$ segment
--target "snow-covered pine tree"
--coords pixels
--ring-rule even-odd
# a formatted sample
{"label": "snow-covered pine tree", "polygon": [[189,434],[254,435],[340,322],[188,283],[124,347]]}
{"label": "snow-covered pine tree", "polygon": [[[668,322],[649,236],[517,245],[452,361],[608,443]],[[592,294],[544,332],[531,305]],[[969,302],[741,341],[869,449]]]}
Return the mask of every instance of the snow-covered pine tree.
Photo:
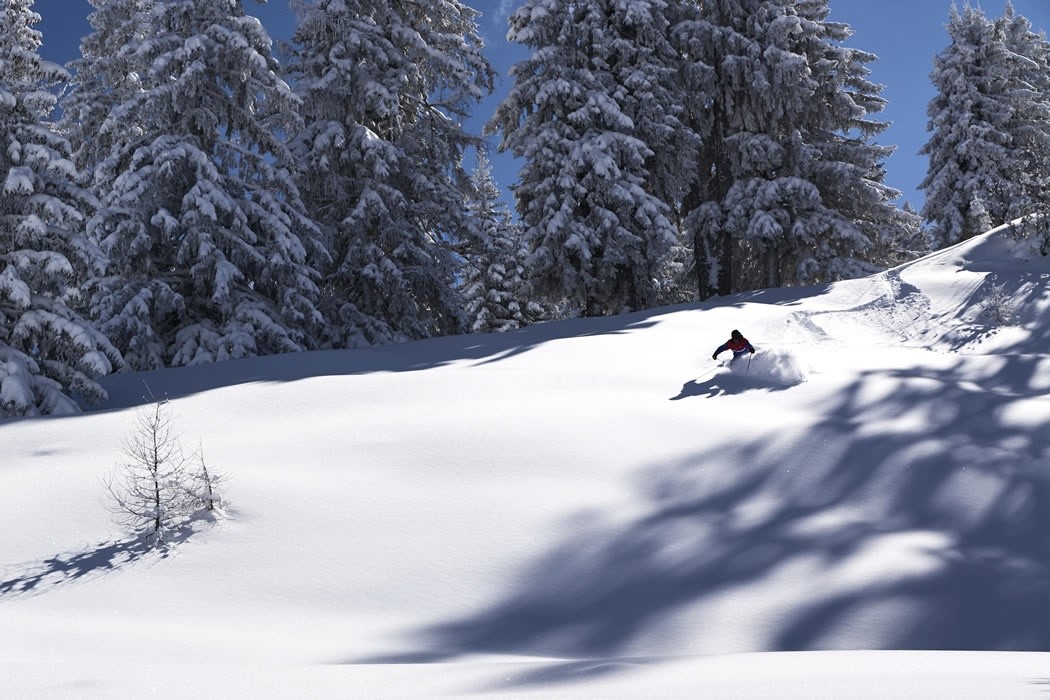
{"label": "snow-covered pine tree", "polygon": [[527,301],[524,277],[525,270],[523,262],[525,253],[520,227],[513,220],[494,179],[490,162],[484,150],[478,150],[476,167],[473,176],[475,188],[470,205],[478,226],[478,234],[470,239],[462,252],[464,260],[463,287],[467,317],[472,332],[506,331],[522,327],[541,313],[539,308]]}
{"label": "snow-covered pine tree", "polygon": [[935,58],[931,81],[938,92],[927,107],[929,139],[920,152],[929,157],[927,174],[919,187],[927,196],[921,213],[929,223],[934,247],[940,247],[981,233],[991,228],[993,212],[988,211],[988,201],[999,198],[995,193],[999,180],[1008,177],[1007,171],[1000,171],[1000,164],[1006,165],[1010,141],[1005,127],[1009,112],[992,87],[1005,68],[1005,49],[992,21],[981,10],[968,6],[961,9],[952,6],[947,28],[951,41]]}
{"label": "snow-covered pine tree", "polygon": [[886,184],[884,162],[897,147],[880,145],[874,141],[889,125],[875,117],[884,110],[883,86],[871,81],[869,65],[877,61],[877,55],[843,45],[854,33],[848,25],[829,20],[830,10],[828,0],[798,0],[796,7],[800,19],[817,29],[804,44],[807,62],[819,88],[812,109],[812,123],[804,134],[808,148],[798,173],[814,184],[821,200],[813,212],[797,219],[794,234],[776,254],[780,258],[778,276],[782,284],[791,285],[852,278],[898,263],[921,228],[921,218],[892,204],[902,193]]}
{"label": "snow-covered pine tree", "polygon": [[884,107],[879,86],[869,82],[867,65],[876,57],[841,45],[852,33],[847,25],[829,21],[827,0],[713,0],[700,4],[700,18],[675,29],[675,35],[694,50],[689,59],[700,68],[694,103],[707,109],[694,108],[704,142],[698,191],[688,198],[695,205],[686,221],[693,234],[699,297],[747,289],[809,283],[852,276],[873,269],[882,247],[895,237],[894,227],[914,227],[917,223],[890,203],[900,193],[884,185],[883,161],[893,150],[870,142],[887,125],[871,118]]}
{"label": "snow-covered pine tree", "polygon": [[[96,26],[96,35],[111,31],[126,42],[117,52],[134,63],[119,67],[138,81],[105,116],[101,130],[116,136],[96,169],[94,182],[102,207],[89,223],[89,231],[108,256],[109,268],[93,295],[93,312],[133,369],[192,364],[311,348],[324,323],[317,307],[317,268],[326,260],[317,225],[307,216],[291,174],[283,134],[298,129],[298,99],[278,75],[269,37],[258,20],[245,14],[241,0],[142,0],[139,9],[145,13],[140,32]],[[128,22],[127,14],[116,13],[95,19]],[[85,66],[101,57],[94,54],[85,56]],[[84,41],[84,49],[94,51],[92,41]]]}
{"label": "snow-covered pine tree", "polygon": [[[982,10],[967,5],[961,9],[952,7],[947,28],[951,43],[936,56],[931,79],[937,92],[927,107],[929,139],[920,152],[929,156],[928,172],[920,187],[927,194],[922,213],[928,222],[937,247],[975,236],[1027,209],[1025,192],[1042,187],[1043,173],[1030,178],[1028,157],[1042,150],[1046,132],[1046,51],[1009,8],[1009,17],[994,22]],[[1009,26],[1010,46],[1006,45]]]}
{"label": "snow-covered pine tree", "polygon": [[701,4],[699,0],[682,0],[667,5],[670,43],[676,55],[675,68],[669,88],[674,96],[672,100],[678,107],[676,114],[679,124],[665,148],[650,160],[650,173],[654,194],[671,207],[671,220],[678,233],[678,242],[662,272],[663,301],[670,304],[687,302],[697,299],[696,248],[695,233],[688,224],[691,212],[697,208],[701,185],[707,174],[701,173],[703,140],[702,134],[711,106],[705,97],[712,73],[703,41],[703,32],[698,31],[701,19]]}
{"label": "snow-covered pine tree", "polygon": [[568,314],[594,316],[650,307],[662,302],[663,269],[677,244],[677,232],[669,218],[671,210],[661,189],[670,178],[654,164],[669,156],[682,126],[680,94],[672,87],[679,62],[669,39],[668,3],[658,0],[584,0],[568,3],[557,0],[527,0],[511,17],[508,38],[533,49],[532,55],[512,68],[513,88],[498,108],[489,128],[503,133],[500,147],[525,161],[515,190],[516,205],[529,244],[528,273],[534,293],[542,300],[566,306]]}
{"label": "snow-covered pine tree", "polygon": [[494,71],[481,52],[483,44],[476,25],[477,12],[455,0],[422,0],[406,4],[376,0],[321,0],[293,3],[298,17],[290,65],[302,101],[305,126],[291,144],[299,163],[299,184],[307,205],[324,227],[334,267],[326,275],[323,302],[329,323],[328,344],[339,347],[379,344],[464,331],[463,303],[457,289],[455,249],[472,224],[466,202],[472,184],[462,162],[465,150],[481,141],[467,133],[462,122],[480,99],[492,91]]}
{"label": "snow-covered pine tree", "polygon": [[69,142],[55,133],[48,122],[57,102],[52,89],[69,77],[63,69],[40,58],[41,34],[32,27],[41,19],[32,9],[33,0],[0,0],[0,243],[0,417],[79,412],[74,395],[90,401],[105,395],[94,379],[111,371],[121,358],[111,344],[75,311],[81,304],[80,286],[102,266],[100,253],[84,237],[84,216],[92,203],[89,194],[76,186]]}
{"label": "snow-covered pine tree", "polygon": [[152,3],[148,0],[88,0],[94,9],[87,18],[94,31],[82,39],[81,57],[67,65],[73,75],[61,101],[62,113],[60,128],[74,145],[74,162],[90,183],[97,176],[103,182],[112,182],[116,175],[95,171],[117,143],[127,140],[129,133],[141,134],[143,127],[129,123],[125,114],[118,118],[110,118],[116,109],[143,88],[140,76],[141,63],[134,54],[145,35]]}
{"label": "snow-covered pine tree", "polygon": [[929,253],[932,249],[929,234],[924,225],[920,214],[909,201],[905,201],[901,208],[902,212],[907,218],[908,226],[900,230],[898,236],[889,246],[885,263],[887,267],[894,267]]}
{"label": "snow-covered pine tree", "polygon": [[1003,18],[999,19],[1010,63],[1011,82],[1008,95],[1014,107],[1008,126],[1015,145],[1011,155],[1019,161],[1016,174],[1009,184],[1012,188],[1007,215],[1009,220],[1022,220],[1016,229],[1019,234],[1029,239],[1043,255],[1050,254],[1050,124],[1050,45],[1044,33],[1035,33],[1028,19],[1016,13],[1012,3],[1007,1]]}

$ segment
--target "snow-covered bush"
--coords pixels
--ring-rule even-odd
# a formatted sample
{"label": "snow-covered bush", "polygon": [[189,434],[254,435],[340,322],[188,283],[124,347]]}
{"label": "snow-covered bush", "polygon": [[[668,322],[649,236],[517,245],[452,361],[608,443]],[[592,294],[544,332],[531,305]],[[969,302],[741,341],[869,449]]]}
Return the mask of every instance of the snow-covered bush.
{"label": "snow-covered bush", "polygon": [[1016,304],[1001,284],[992,284],[989,292],[981,304],[981,317],[988,323],[994,326],[1003,326],[1012,325],[1016,320],[1017,315]]}

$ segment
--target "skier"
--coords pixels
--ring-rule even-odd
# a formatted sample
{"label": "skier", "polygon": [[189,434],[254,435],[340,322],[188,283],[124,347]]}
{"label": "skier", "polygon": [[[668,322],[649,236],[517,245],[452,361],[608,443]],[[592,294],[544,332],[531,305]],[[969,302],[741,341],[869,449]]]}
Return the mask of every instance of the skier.
{"label": "skier", "polygon": [[730,362],[747,353],[753,354],[755,350],[754,346],[743,336],[739,330],[733,330],[731,333],[731,338],[725,343],[718,347],[712,355],[712,359],[717,360],[720,353],[726,350],[731,350],[733,353],[733,357]]}

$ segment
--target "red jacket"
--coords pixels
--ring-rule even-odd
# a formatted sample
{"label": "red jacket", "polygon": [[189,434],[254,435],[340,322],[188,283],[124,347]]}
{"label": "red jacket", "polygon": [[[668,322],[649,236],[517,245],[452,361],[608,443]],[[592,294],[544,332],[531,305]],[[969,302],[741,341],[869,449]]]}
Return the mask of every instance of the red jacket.
{"label": "red jacket", "polygon": [[716,356],[727,349],[732,351],[735,357],[739,356],[745,353],[754,353],[755,349],[747,339],[741,336],[740,338],[732,338],[717,348],[714,354]]}

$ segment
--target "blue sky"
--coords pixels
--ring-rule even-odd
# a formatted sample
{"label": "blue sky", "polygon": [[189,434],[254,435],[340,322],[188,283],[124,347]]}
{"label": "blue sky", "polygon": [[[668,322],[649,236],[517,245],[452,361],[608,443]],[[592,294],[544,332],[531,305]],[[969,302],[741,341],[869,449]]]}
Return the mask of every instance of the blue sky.
{"label": "blue sky", "polygon": [[[872,66],[874,80],[886,86],[884,96],[890,103],[881,117],[892,125],[878,140],[880,144],[897,146],[897,151],[887,162],[887,183],[903,192],[903,199],[919,208],[923,194],[916,189],[926,173],[926,159],[917,154],[927,139],[925,109],[934,92],[929,80],[933,57],[948,44],[944,27],[953,0],[830,0],[831,19],[849,24],[855,32],[849,46],[876,54],[880,58]],[[505,41],[507,15],[520,4],[519,0],[468,0],[467,4],[481,11],[480,29],[488,47],[487,56],[502,76],[496,94],[481,105],[472,127],[479,129],[511,84],[505,76],[513,63],[524,56],[524,48]],[[62,64],[78,55],[79,40],[89,29],[86,18],[91,9],[86,0],[36,0],[35,8],[44,18],[38,28],[44,33],[44,56]],[[274,0],[262,5],[249,0],[245,4],[247,11],[259,17],[276,40],[289,38],[293,27],[292,16],[283,0]],[[1050,3],[1046,0],[1014,0],[1015,11],[1029,19],[1037,30],[1050,29]],[[501,185],[506,188],[516,180],[517,164],[510,157],[493,154],[494,172]],[[974,0],[990,16],[1001,16],[1006,0]]]}

